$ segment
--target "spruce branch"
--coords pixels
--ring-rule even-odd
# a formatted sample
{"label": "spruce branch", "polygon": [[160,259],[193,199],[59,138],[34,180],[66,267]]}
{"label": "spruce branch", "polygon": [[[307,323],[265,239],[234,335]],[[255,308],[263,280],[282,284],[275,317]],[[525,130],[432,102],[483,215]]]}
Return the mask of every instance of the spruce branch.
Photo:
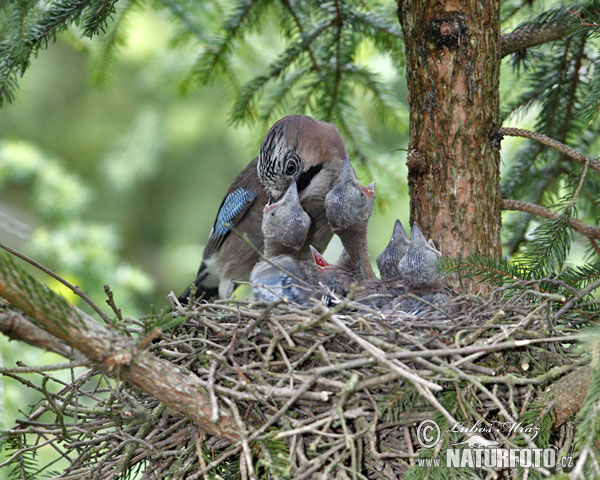
{"label": "spruce branch", "polygon": [[[300,34],[304,36],[305,28],[301,21],[300,16],[297,10],[295,5],[289,0],[280,0],[285,9],[289,12]],[[321,70],[321,67],[311,46],[312,45],[307,45],[306,48],[312,63],[314,70],[319,71]]]}
{"label": "spruce branch", "polygon": [[[0,332],[12,339],[26,342],[33,346],[59,354],[66,358],[70,357],[72,350],[70,347],[42,328],[36,325],[23,314],[10,308],[4,307],[0,307]],[[75,356],[79,356],[79,352],[75,352]]]}
{"label": "spruce branch", "polygon": [[538,403],[544,406],[544,412],[552,412],[553,423],[555,429],[559,427],[580,410],[586,397],[587,392],[590,382],[590,369],[589,365],[579,367],[556,381],[539,396]]}
{"label": "spruce branch", "polygon": [[[560,215],[545,207],[539,205],[517,200],[503,199],[502,202],[502,210],[512,210],[523,211],[552,220],[557,220],[560,216]],[[586,224],[579,220],[574,218],[570,218],[569,222],[572,228],[588,238],[597,240],[600,239],[600,228],[599,228]]]}
{"label": "spruce branch", "polygon": [[112,67],[115,60],[115,53],[118,47],[124,44],[125,38],[122,31],[126,19],[133,6],[136,4],[136,0],[123,0],[119,5],[118,9],[113,9],[113,13],[116,13],[116,17],[108,35],[102,39],[102,45],[97,58],[95,59],[92,71],[91,76],[98,85],[105,86],[109,83],[109,78],[112,71]]}
{"label": "spruce branch", "polygon": [[57,0],[47,3],[45,10],[36,8],[36,2],[18,2],[14,5],[7,6],[9,17],[16,12],[18,16],[17,27],[8,21],[9,32],[3,36],[0,45],[0,105],[13,101],[19,75],[23,75],[30,63],[30,58],[55,39],[58,33],[62,32],[70,25],[78,22],[82,23],[84,36],[92,37],[104,31],[114,12],[117,0]]}
{"label": "spruce branch", "polygon": [[260,0],[244,0],[238,2],[235,12],[227,18],[224,25],[225,33],[216,45],[209,46],[205,53],[200,58],[194,70],[200,81],[205,83],[214,78],[214,74],[220,69],[224,72],[227,68],[227,56],[232,50],[234,41],[242,34],[245,26],[247,26],[252,10],[260,4]]}
{"label": "spruce branch", "polygon": [[318,24],[307,32],[303,33],[299,39],[288,47],[284,53],[269,67],[269,72],[265,75],[261,75],[256,77],[242,87],[242,89],[231,111],[231,117],[235,123],[254,119],[255,115],[253,114],[256,97],[269,81],[277,79],[295,62],[299,62],[307,47],[311,45],[318,37],[326,29],[332,24],[332,20]]}
{"label": "spruce branch", "polygon": [[543,12],[535,18],[519,26],[511,32],[501,36],[501,57],[526,50],[530,48],[561,39],[588,29],[597,29],[599,23],[595,21],[589,21],[585,18],[596,18],[599,9],[592,2],[590,7],[580,7],[560,8]]}
{"label": "spruce branch", "polygon": [[216,424],[211,422],[211,406],[205,383],[193,374],[182,369],[141,349],[134,340],[123,336],[101,325],[82,311],[69,304],[63,299],[16,266],[8,256],[0,254],[0,296],[31,318],[34,323],[69,346],[75,348],[111,375],[132,383],[145,392],[186,416],[200,428],[206,432],[228,440],[237,440],[239,436],[234,420],[223,413]]}
{"label": "spruce branch", "polygon": [[118,0],[89,0],[85,13],[83,17],[84,35],[91,38],[98,33],[105,31],[108,22],[110,18],[115,12],[115,5]]}
{"label": "spruce branch", "polygon": [[600,164],[594,161],[585,155],[571,147],[542,133],[530,131],[525,129],[504,127],[497,131],[498,135],[503,136],[503,135],[527,138],[531,139],[555,149],[567,157],[580,163],[585,164],[588,162],[590,167],[600,172]]}
{"label": "spruce branch", "polygon": [[559,21],[549,21],[539,24],[532,23],[518,27],[513,31],[507,34],[503,34],[501,40],[501,56],[503,57],[533,47],[560,39],[565,37],[571,33],[573,29],[572,23],[564,19]]}
{"label": "spruce branch", "polygon": [[73,292],[84,300],[100,317],[108,325],[112,324],[112,321],[79,287],[72,284],[48,268],[42,265],[38,262],[23,254],[2,242],[0,242],[0,247],[15,256],[28,263],[63,284]]}
{"label": "spruce branch", "polygon": [[174,17],[178,19],[185,28],[198,39],[203,42],[208,42],[208,35],[200,26],[196,20],[190,16],[189,9],[184,8],[181,1],[176,0],[156,0],[168,9]]}

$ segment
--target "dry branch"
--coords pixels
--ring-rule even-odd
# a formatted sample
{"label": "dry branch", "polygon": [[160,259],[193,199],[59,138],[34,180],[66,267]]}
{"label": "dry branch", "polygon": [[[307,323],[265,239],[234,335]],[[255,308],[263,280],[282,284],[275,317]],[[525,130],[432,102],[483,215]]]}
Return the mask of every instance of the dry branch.
{"label": "dry branch", "polygon": [[[358,478],[401,478],[423,451],[416,439],[417,424],[436,415],[443,432],[458,420],[469,426],[480,420],[493,423],[517,420],[538,392],[555,382],[554,392],[565,391],[546,411],[556,414],[563,405],[581,405],[566,396],[574,392],[559,388],[564,377],[587,363],[587,357],[573,350],[581,331],[558,325],[584,303],[590,304],[589,290],[542,294],[537,288],[542,279],[492,290],[488,296],[458,295],[448,304],[416,313],[377,309],[348,299],[331,309],[319,301],[308,307],[279,303],[201,302],[192,310],[179,310],[181,326],[165,331],[142,351],[133,339],[143,340],[160,319],[132,320],[121,326],[129,338],[96,324],[89,333],[110,339],[113,347],[102,357],[149,358],[161,364],[145,370],[149,377],[163,377],[158,368],[192,372],[183,381],[202,386],[206,418],[225,406],[236,415],[231,428],[244,434],[233,444],[199,429],[185,411],[167,408],[155,391],[141,390],[132,382],[109,381],[110,365],[103,359],[100,369],[89,369],[66,384],[51,371],[36,371],[44,380],[41,386],[20,374],[26,370],[9,369],[6,373],[44,396],[7,434],[14,440],[31,438],[9,457],[16,461],[31,451],[30,444],[53,446],[71,464],[59,478],[72,480],[109,479],[137,468],[146,469],[143,478],[201,479],[240,473],[268,478],[351,478],[350,471]],[[0,280],[0,293],[9,293],[21,308],[36,311],[25,299],[43,308],[51,319],[61,310],[51,295],[26,285],[17,288],[26,294],[16,295]],[[494,435],[504,448],[516,448],[529,440],[516,433]],[[87,317],[63,315],[63,341]],[[120,379],[129,379],[138,362],[120,365]],[[465,440],[445,434],[434,455],[439,455],[450,442]],[[569,445],[551,433],[552,447],[569,449]],[[0,275],[14,284],[9,268],[0,263]],[[58,392],[45,388],[45,380],[65,386]],[[558,285],[561,279],[545,279]],[[447,403],[454,393],[457,402]]]}
{"label": "dry branch", "polygon": [[222,414],[217,424],[211,422],[211,408],[205,383],[189,372],[175,367],[169,362],[140,349],[134,341],[104,327],[76,307],[69,304],[63,299],[22,271],[5,255],[0,255],[0,295],[12,305],[25,313],[38,325],[68,345],[76,349],[105,370],[111,375],[132,383],[141,389],[192,420],[200,428],[210,434],[233,441],[238,439],[239,435],[235,424],[230,416]]}
{"label": "dry branch", "polygon": [[579,411],[586,397],[590,383],[590,366],[582,366],[573,371],[556,381],[540,395],[539,402],[543,405],[546,412],[550,411],[554,421],[554,427],[558,428]]}
{"label": "dry branch", "polygon": [[[36,325],[19,312],[13,310],[5,307],[0,310],[0,331],[10,338],[16,340],[23,341],[39,348],[54,352],[68,359],[73,350],[55,337]],[[79,356],[78,351],[74,355]]]}

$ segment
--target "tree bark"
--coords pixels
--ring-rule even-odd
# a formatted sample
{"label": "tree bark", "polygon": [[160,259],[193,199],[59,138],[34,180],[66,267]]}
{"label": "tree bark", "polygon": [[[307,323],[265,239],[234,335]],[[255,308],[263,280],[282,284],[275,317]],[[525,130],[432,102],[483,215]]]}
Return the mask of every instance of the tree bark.
{"label": "tree bark", "polygon": [[552,411],[554,429],[556,429],[579,412],[586,398],[591,380],[591,371],[590,366],[582,366],[562,377],[553,383],[538,397],[537,402],[543,406],[543,413]]}
{"label": "tree bark", "polygon": [[499,150],[494,143],[493,134],[499,125],[499,71],[501,58],[499,0],[399,0],[399,15],[405,43],[410,111],[410,135],[408,160],[411,222],[416,221],[423,232],[447,255],[454,256],[476,254],[500,256],[501,202],[499,188]]}
{"label": "tree bark", "polygon": [[60,341],[54,336],[34,324],[19,312],[11,310],[8,307],[0,308],[0,332],[14,340],[23,341],[38,348],[41,348],[58,354],[68,359],[73,351],[73,356],[77,359],[85,358],[77,351],[74,351],[67,345]]}

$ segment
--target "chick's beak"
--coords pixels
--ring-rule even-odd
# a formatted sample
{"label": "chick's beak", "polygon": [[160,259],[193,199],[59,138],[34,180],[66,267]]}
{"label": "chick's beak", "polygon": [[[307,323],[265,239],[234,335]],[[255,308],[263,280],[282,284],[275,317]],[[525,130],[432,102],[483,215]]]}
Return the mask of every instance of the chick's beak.
{"label": "chick's beak", "polygon": [[299,198],[297,186],[296,181],[292,181],[288,188],[280,199],[281,200],[290,200],[299,202]]}
{"label": "chick's beak", "polygon": [[376,182],[372,182],[366,186],[361,186],[361,190],[369,197],[373,197],[375,194],[375,189],[374,191],[375,183]]}

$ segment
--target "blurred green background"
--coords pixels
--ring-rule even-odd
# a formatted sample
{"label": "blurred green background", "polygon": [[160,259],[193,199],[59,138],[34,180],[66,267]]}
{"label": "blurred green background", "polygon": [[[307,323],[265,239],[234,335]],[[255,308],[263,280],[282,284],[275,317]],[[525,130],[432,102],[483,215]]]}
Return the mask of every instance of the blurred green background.
{"label": "blurred green background", "polygon": [[[102,285],[109,284],[124,316],[136,316],[168,307],[166,295],[172,290],[179,295],[194,278],[216,211],[231,180],[256,155],[265,131],[261,125],[231,125],[228,120],[233,99],[227,86],[219,84],[189,88],[188,72],[198,52],[190,42],[173,43],[173,24],[167,15],[146,6],[138,8],[127,17],[127,34],[109,63],[101,50],[103,41],[82,39],[68,30],[36,58],[22,80],[14,102],[0,110],[0,240],[31,256],[81,288],[108,313]],[[364,130],[356,132],[363,150],[370,156],[367,164],[354,163],[363,182],[376,181],[377,203],[369,228],[369,248],[373,261],[388,241],[395,217],[408,225],[409,211],[405,160],[408,135],[408,108],[404,78],[393,67],[390,59],[378,53],[373,46],[365,42],[356,61],[369,66],[388,85],[400,107],[397,115],[406,120],[401,128],[389,128],[377,113],[372,98],[357,96],[356,101]],[[283,46],[276,29],[266,28],[252,37],[252,54],[237,60],[242,82],[266,67]],[[23,410],[39,396],[6,377],[0,387],[1,428],[10,428]],[[11,366],[19,359],[27,364],[58,363],[64,359],[0,337],[0,351],[4,365]],[[505,61],[502,72],[502,91],[504,99],[516,96],[519,90]],[[80,300],[53,280],[31,269],[32,273],[82,307]],[[502,143],[504,169],[521,140],[506,139]],[[338,241],[333,241],[325,256],[334,261],[342,249]],[[581,244],[576,243],[570,255],[575,261],[582,256]],[[527,128],[529,117],[517,119],[520,127]]]}
{"label": "blurred green background", "polygon": [[[181,86],[197,53],[185,44],[172,48],[173,26],[168,17],[147,6],[128,15],[127,37],[110,66],[97,64],[101,41],[82,40],[66,32],[36,58],[22,79],[15,101],[0,110],[0,240],[31,256],[81,288],[110,315],[102,285],[109,284],[124,316],[136,316],[169,306],[165,296],[172,290],[178,295],[193,280],[217,210],[232,179],[257,154],[264,132],[261,126],[232,126],[228,120],[233,100],[225,85],[198,86],[183,94]],[[407,224],[409,212],[405,162],[408,121],[405,84],[388,59],[379,55],[371,45],[361,46],[361,61],[378,71],[403,105],[404,130],[387,130],[368,98],[356,98],[366,130],[358,136],[366,140],[362,146],[374,161],[365,167],[353,160],[363,182],[375,180],[378,200],[370,225],[370,249],[373,259],[387,244],[395,217]],[[9,428],[40,396],[5,376],[0,391],[1,428]],[[0,349],[5,367],[14,366],[17,359],[30,365],[63,362],[62,358],[0,336]],[[267,30],[256,37],[254,50],[262,53],[241,61],[248,77],[269,63],[281,46],[276,29]],[[85,304],[54,280],[30,268],[34,275],[85,309]],[[335,240],[325,255],[335,261],[342,246]],[[39,381],[39,376],[31,374],[32,381]],[[0,464],[7,453],[0,453]]]}
{"label": "blurred green background", "polygon": [[[195,53],[185,48],[171,49],[172,24],[158,12],[145,8],[128,17],[128,39],[120,48],[108,80],[98,83],[94,52],[96,42],[71,41],[63,37],[35,60],[23,79],[15,101],[3,109],[0,119],[1,162],[0,238],[36,258],[81,287],[99,303],[103,303],[102,285],[107,282],[115,292],[117,302],[129,316],[147,312],[150,303],[159,308],[166,306],[166,294],[171,290],[180,293],[194,277],[217,209],[232,178],[257,154],[264,132],[261,127],[233,126],[227,123],[232,102],[228,91],[219,85],[197,88],[183,95],[180,87]],[[358,98],[358,104],[371,141],[364,146],[380,168],[359,169],[363,181],[375,179],[380,202],[371,225],[371,252],[378,253],[386,244],[395,216],[408,221],[405,154],[408,121],[403,131],[388,131],[380,122],[371,104]],[[366,44],[361,59],[379,72],[385,81],[396,84],[394,90],[406,107],[406,91],[388,59],[378,56]],[[275,31],[263,33],[260,50],[264,57],[248,60],[248,73],[266,65],[279,48]]]}

